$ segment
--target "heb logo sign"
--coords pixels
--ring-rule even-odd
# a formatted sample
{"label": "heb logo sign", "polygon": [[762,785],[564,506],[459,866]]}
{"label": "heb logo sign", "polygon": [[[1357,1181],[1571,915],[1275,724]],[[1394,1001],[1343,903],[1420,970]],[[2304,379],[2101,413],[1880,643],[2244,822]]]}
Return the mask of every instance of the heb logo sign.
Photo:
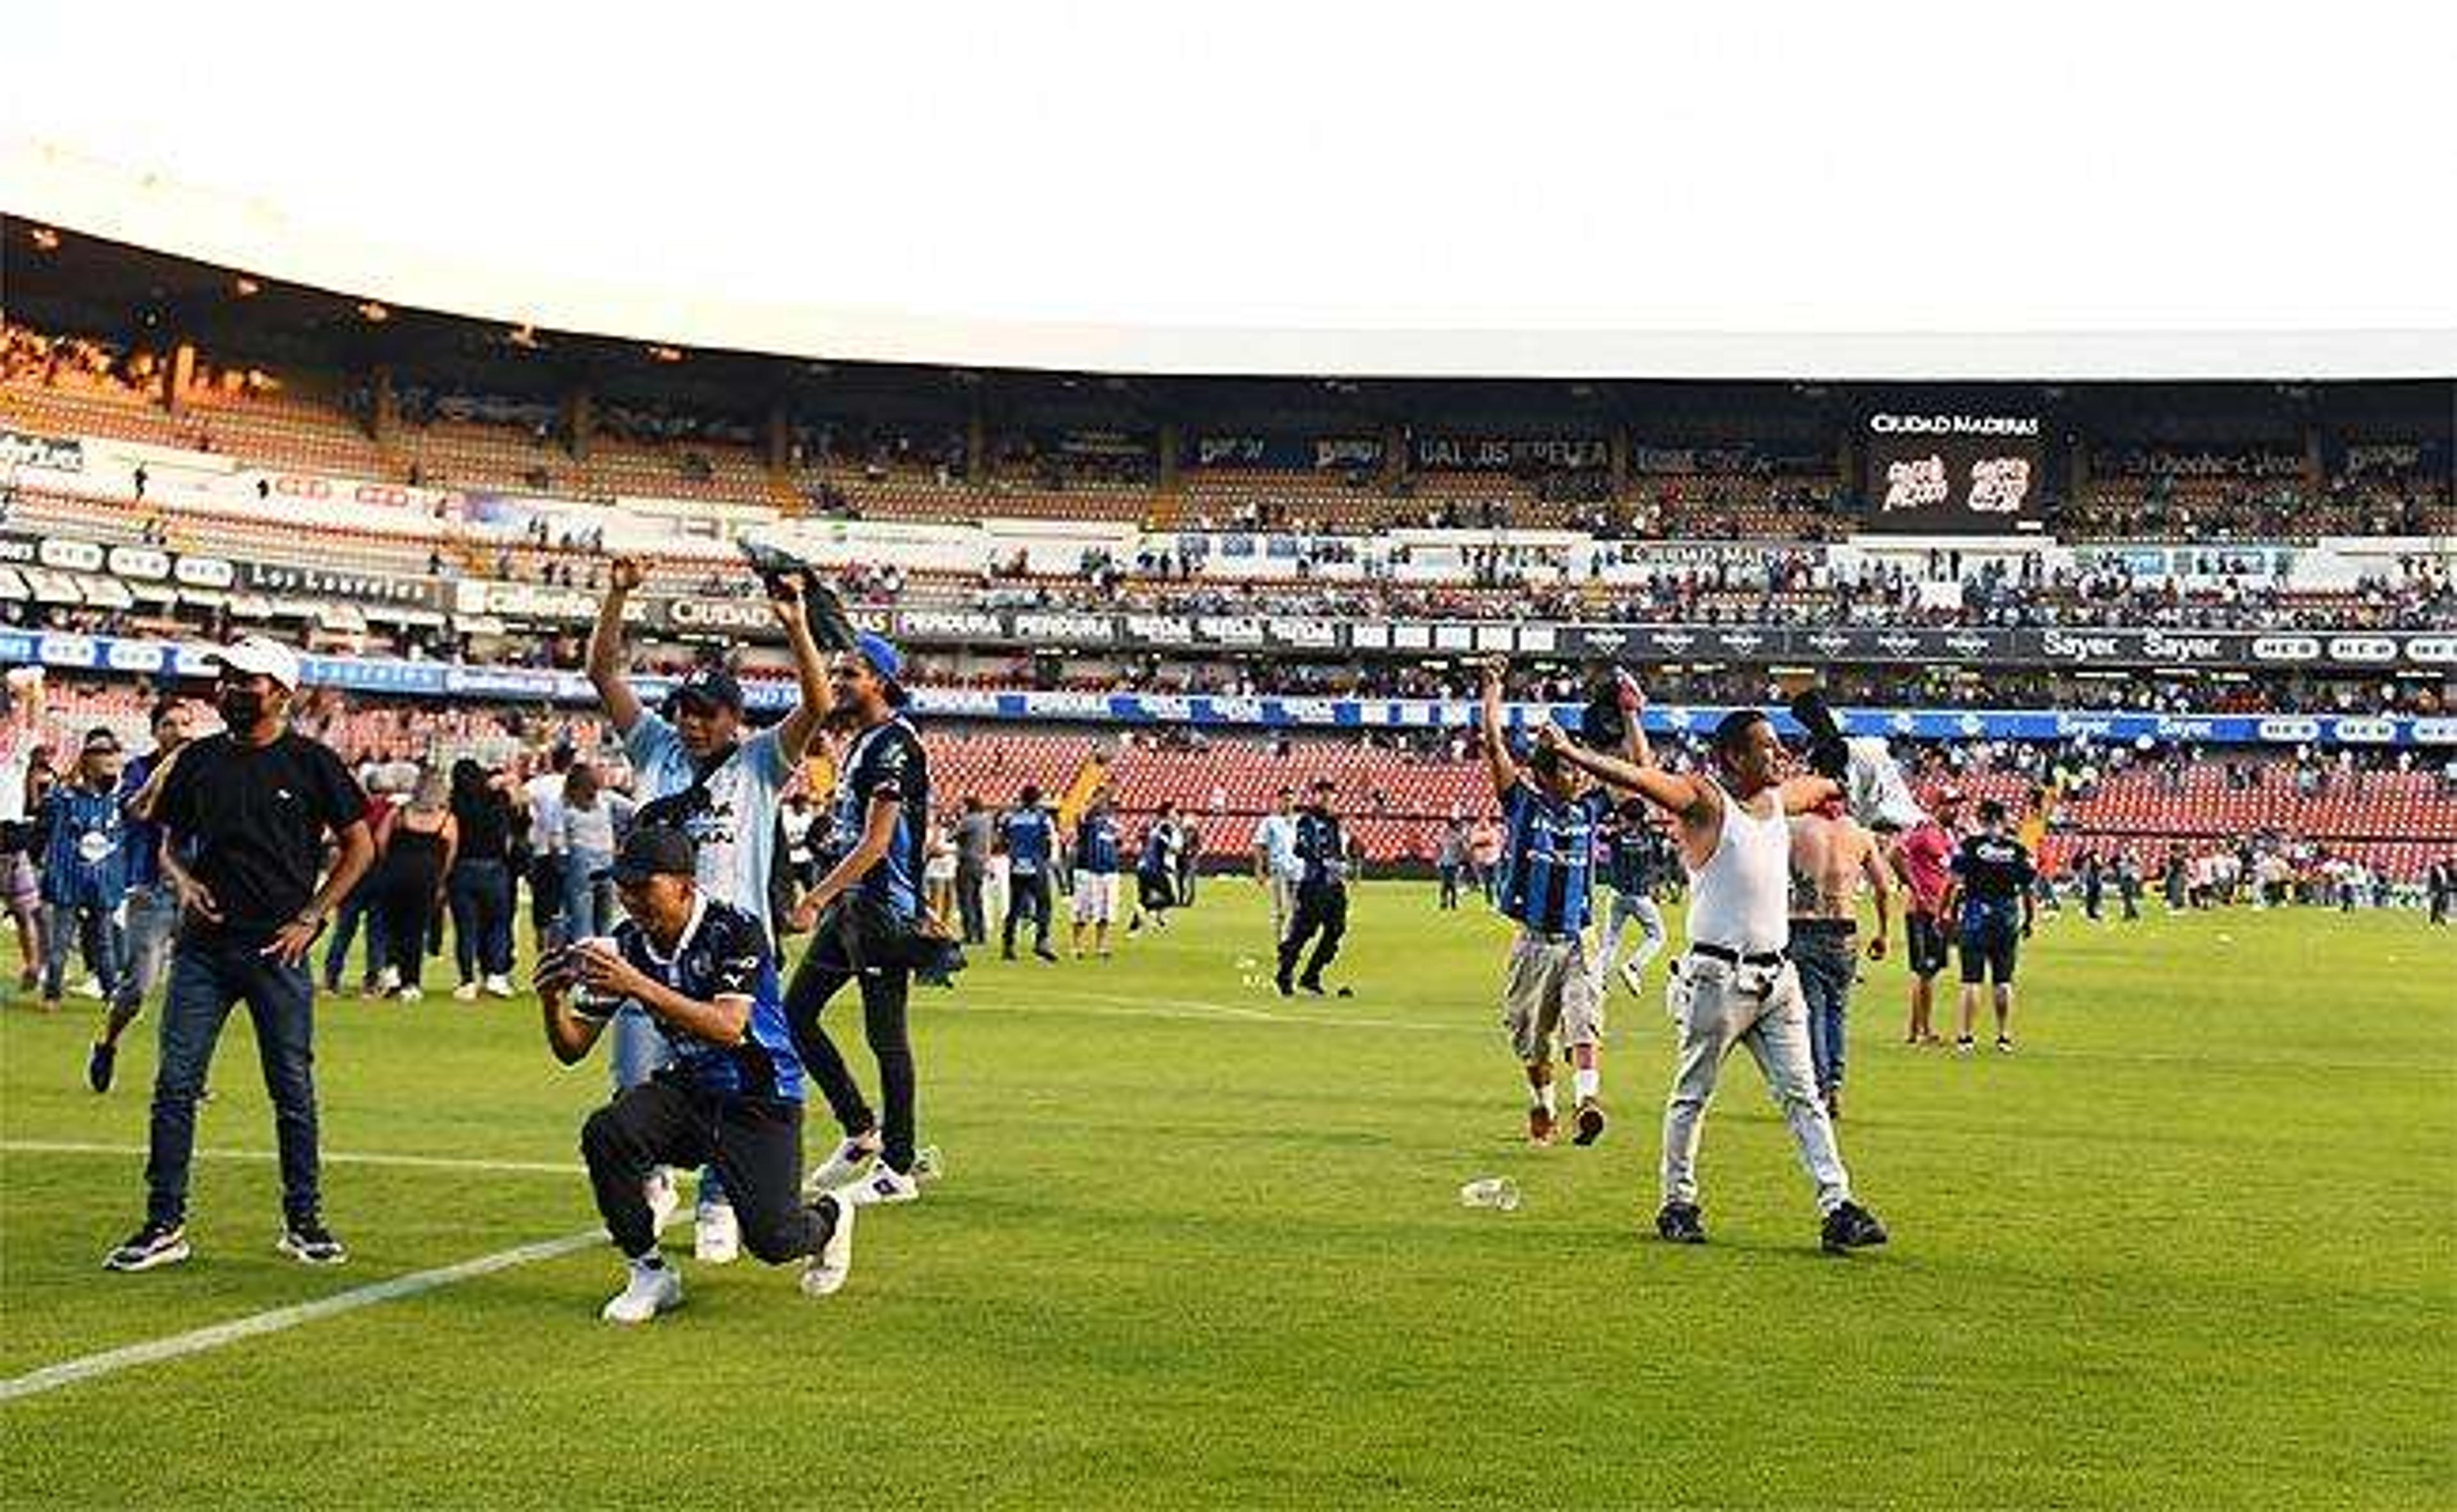
{"label": "heb logo sign", "polygon": [[2411,726],[2411,734],[2415,743],[2423,745],[2457,745],[2457,718],[2421,718],[2414,720]]}
{"label": "heb logo sign", "polygon": [[2323,650],[2322,643],[2313,636],[2261,636],[2253,641],[2251,651],[2254,658],[2262,661],[2307,662],[2319,659]]}
{"label": "heb logo sign", "polygon": [[2446,665],[2457,663],[2457,636],[2445,635],[2416,637],[2406,640],[2405,649],[2406,658],[2415,663],[2428,665]]}
{"label": "heb logo sign", "polygon": [[2334,733],[2340,741],[2352,744],[2386,744],[2396,739],[2396,725],[2392,719],[2370,717],[2339,718],[2334,724]]}
{"label": "heb logo sign", "polygon": [[2331,637],[2327,644],[2328,656],[2335,661],[2375,665],[2390,663],[2398,658],[2398,643],[2389,637],[2345,635]]}
{"label": "heb logo sign", "polygon": [[2260,720],[2257,728],[2259,738],[2266,742],[2290,743],[2309,743],[2319,739],[2322,732],[2320,723],[2316,719],[2293,717],[2265,717]]}

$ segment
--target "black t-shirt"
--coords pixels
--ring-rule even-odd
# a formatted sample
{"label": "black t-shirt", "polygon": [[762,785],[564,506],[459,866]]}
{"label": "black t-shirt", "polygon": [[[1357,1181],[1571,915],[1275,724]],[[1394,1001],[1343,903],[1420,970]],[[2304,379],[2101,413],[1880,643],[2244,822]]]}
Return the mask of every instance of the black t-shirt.
{"label": "black t-shirt", "polygon": [[2028,848],[2012,839],[1984,834],[1966,838],[1951,863],[1952,872],[1961,880],[1964,890],[1966,922],[1984,915],[2001,919],[2012,917],[2021,897],[2035,881],[2035,873]]}
{"label": "black t-shirt", "polygon": [[160,795],[157,815],[193,875],[208,888],[225,919],[218,926],[192,917],[186,926],[201,941],[265,940],[303,910],[311,900],[322,866],[326,832],[338,833],[366,817],[366,796],[337,755],[315,740],[287,730],[267,747],[246,747],[220,733],[183,747]]}
{"label": "black t-shirt", "polygon": [[475,794],[456,795],[450,804],[459,828],[457,861],[505,860],[508,853],[512,817],[508,796],[490,787]]}

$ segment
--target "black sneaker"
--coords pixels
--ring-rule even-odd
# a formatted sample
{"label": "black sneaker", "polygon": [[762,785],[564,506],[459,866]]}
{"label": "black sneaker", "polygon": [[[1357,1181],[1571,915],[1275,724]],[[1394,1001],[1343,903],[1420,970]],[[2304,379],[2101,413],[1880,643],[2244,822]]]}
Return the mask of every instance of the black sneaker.
{"label": "black sneaker", "polygon": [[86,1073],[88,1083],[93,1092],[99,1094],[107,1092],[113,1085],[115,1067],[115,1046],[107,1043],[97,1042],[91,1047]]}
{"label": "black sneaker", "polygon": [[137,1272],[184,1261],[192,1253],[182,1224],[149,1221],[107,1255],[103,1263],[105,1269],[117,1272]]}
{"label": "black sneaker", "polygon": [[1828,1253],[1840,1253],[1854,1249],[1881,1246],[1888,1242],[1888,1233],[1873,1214],[1853,1202],[1846,1201],[1829,1212],[1822,1222],[1821,1246]]}
{"label": "black sneaker", "polygon": [[1665,1204],[1657,1215],[1656,1226],[1659,1236],[1669,1242],[1684,1244],[1702,1244],[1706,1242],[1706,1233],[1703,1225],[1701,1210],[1694,1204],[1673,1202]]}
{"label": "black sneaker", "polygon": [[1290,977],[1285,973],[1275,976],[1275,984],[1279,995],[1284,998],[1292,997],[1294,993],[1294,985]]}
{"label": "black sneaker", "polygon": [[1034,947],[1033,953],[1037,959],[1049,963],[1057,963],[1061,957],[1052,949],[1045,945],[1038,945]]}
{"label": "black sneaker", "polygon": [[277,1243],[277,1251],[305,1265],[320,1266],[336,1266],[345,1263],[347,1256],[344,1247],[316,1217],[289,1219],[281,1237]]}
{"label": "black sneaker", "polygon": [[1573,1119],[1574,1129],[1573,1143],[1578,1146],[1591,1146],[1600,1138],[1606,1129],[1606,1116],[1597,1102],[1590,1100],[1580,1103]]}
{"label": "black sneaker", "polygon": [[1297,985],[1308,994],[1318,997],[1326,996],[1326,989],[1318,978],[1307,977],[1299,980]]}

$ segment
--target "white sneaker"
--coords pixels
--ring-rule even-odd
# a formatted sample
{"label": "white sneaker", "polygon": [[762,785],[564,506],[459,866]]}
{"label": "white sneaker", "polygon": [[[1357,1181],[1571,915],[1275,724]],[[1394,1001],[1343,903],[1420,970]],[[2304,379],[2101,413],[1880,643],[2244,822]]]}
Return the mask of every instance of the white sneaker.
{"label": "white sneaker", "polygon": [[644,1193],[651,1212],[653,1228],[660,1232],[671,1223],[681,1206],[681,1198],[670,1169],[659,1167],[644,1182]]}
{"label": "white sneaker", "polygon": [[829,1236],[817,1253],[811,1257],[799,1280],[802,1291],[810,1296],[829,1296],[841,1290],[850,1274],[856,1210],[852,1203],[831,1193],[817,1199],[823,1209],[833,1208],[835,1220]]}
{"label": "white sneaker", "polygon": [[487,975],[483,981],[483,989],[485,994],[500,999],[510,999],[516,995],[515,987],[506,975]]}
{"label": "white sneaker", "polygon": [[1642,998],[1644,994],[1642,969],[1640,963],[1635,959],[1623,963],[1620,968],[1621,979],[1633,996]]}
{"label": "white sneaker", "polygon": [[423,994],[420,987],[408,985],[403,985],[389,990],[389,994],[395,1001],[405,1004],[413,1004],[423,1002]]}
{"label": "white sneaker", "polygon": [[380,972],[377,981],[377,990],[382,994],[390,994],[395,992],[403,985],[399,970],[396,966],[386,965]]}
{"label": "white sneaker", "polygon": [[888,1205],[914,1201],[919,1197],[919,1186],[912,1176],[896,1170],[881,1163],[860,1181],[842,1190],[842,1194],[852,1205]]}
{"label": "white sneaker", "polygon": [[875,1140],[863,1136],[842,1140],[827,1160],[810,1173],[804,1184],[804,1196],[813,1198],[847,1186],[856,1181],[876,1159],[880,1147]]}
{"label": "white sneaker", "polygon": [[451,996],[456,1001],[465,1003],[477,1001],[480,990],[479,984],[472,982],[465,982],[453,989]]}
{"label": "white sneaker", "polygon": [[679,1276],[672,1268],[661,1265],[652,1268],[633,1261],[626,1288],[606,1303],[600,1314],[605,1321],[621,1324],[641,1324],[680,1306],[683,1299]]}
{"label": "white sneaker", "polygon": [[740,1251],[738,1223],[733,1208],[729,1204],[702,1205],[696,1212],[694,1233],[694,1257],[700,1262],[712,1265],[731,1264],[738,1258]]}

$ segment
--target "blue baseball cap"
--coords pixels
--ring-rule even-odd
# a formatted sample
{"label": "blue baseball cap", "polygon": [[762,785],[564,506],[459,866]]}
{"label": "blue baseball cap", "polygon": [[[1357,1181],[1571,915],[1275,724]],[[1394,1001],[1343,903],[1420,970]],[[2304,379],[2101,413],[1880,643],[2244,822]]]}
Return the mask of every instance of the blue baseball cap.
{"label": "blue baseball cap", "polygon": [[877,632],[865,631],[856,636],[854,650],[882,682],[888,685],[890,703],[901,704],[906,697],[901,683],[901,655],[892,642]]}

